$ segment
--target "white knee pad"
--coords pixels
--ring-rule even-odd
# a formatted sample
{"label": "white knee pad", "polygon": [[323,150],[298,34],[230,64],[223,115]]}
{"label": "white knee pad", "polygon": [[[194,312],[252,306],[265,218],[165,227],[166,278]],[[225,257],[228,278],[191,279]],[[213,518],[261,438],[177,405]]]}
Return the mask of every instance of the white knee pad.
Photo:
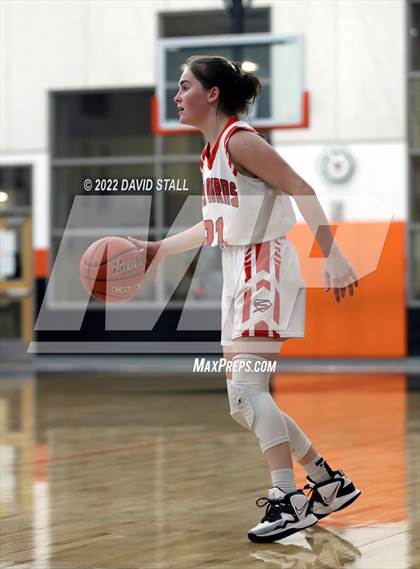
{"label": "white knee pad", "polygon": [[245,428],[255,432],[263,452],[276,445],[289,441],[289,437],[286,422],[281,411],[277,407],[269,392],[269,381],[272,371],[258,371],[267,359],[249,354],[242,354],[233,358],[232,380],[227,382],[230,407],[230,413],[233,419]]}
{"label": "white knee pad", "polygon": [[230,414],[235,421],[245,428],[251,430],[254,422],[254,411],[252,402],[248,397],[245,390],[242,386],[234,385],[232,384],[233,380],[227,380],[227,387],[230,409]]}

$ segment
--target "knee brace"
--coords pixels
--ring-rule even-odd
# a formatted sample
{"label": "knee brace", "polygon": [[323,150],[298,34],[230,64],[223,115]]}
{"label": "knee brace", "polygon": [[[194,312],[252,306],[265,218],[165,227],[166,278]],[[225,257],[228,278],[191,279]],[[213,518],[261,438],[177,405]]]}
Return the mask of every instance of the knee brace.
{"label": "knee brace", "polygon": [[246,429],[253,431],[256,435],[263,452],[278,444],[289,441],[289,437],[286,422],[281,412],[270,395],[269,388],[270,371],[260,371],[261,363],[269,361],[262,357],[248,354],[242,354],[233,358],[232,380],[227,382],[230,412],[233,419]]}
{"label": "knee brace", "polygon": [[227,380],[227,387],[230,409],[230,414],[236,422],[246,429],[251,430],[254,422],[254,412],[252,404],[248,398],[244,389],[240,386],[236,385],[232,385],[233,380]]}

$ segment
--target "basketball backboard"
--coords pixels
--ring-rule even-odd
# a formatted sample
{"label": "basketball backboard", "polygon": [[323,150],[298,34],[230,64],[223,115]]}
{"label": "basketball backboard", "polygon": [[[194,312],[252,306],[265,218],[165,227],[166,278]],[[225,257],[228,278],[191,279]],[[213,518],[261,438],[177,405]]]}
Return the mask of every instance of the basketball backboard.
{"label": "basketball backboard", "polygon": [[173,99],[178,89],[178,82],[188,57],[192,55],[220,55],[236,62],[241,62],[243,70],[255,72],[262,84],[262,90],[245,119],[257,129],[284,129],[307,128],[309,124],[309,96],[305,88],[304,77],[303,38],[299,35],[277,35],[269,33],[260,34],[238,34],[219,36],[204,36],[161,39],[158,46],[157,67],[157,82],[156,95],[152,103],[152,126],[155,134],[172,134],[190,132],[196,132],[193,128],[180,124],[175,103]]}

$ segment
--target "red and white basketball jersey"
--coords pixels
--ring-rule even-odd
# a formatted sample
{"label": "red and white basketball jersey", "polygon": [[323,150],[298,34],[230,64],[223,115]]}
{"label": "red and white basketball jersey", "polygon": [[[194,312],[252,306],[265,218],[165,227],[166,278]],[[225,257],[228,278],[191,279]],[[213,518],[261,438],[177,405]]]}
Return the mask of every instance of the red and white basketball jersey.
{"label": "red and white basketball jersey", "polygon": [[206,234],[206,244],[212,246],[246,245],[268,241],[284,236],[296,222],[296,219],[290,196],[273,188],[259,178],[252,178],[237,171],[228,153],[227,144],[231,135],[241,128],[258,134],[249,124],[236,118],[232,118],[224,126],[210,154],[210,146],[208,142],[201,155],[200,164],[203,180],[202,208]]}

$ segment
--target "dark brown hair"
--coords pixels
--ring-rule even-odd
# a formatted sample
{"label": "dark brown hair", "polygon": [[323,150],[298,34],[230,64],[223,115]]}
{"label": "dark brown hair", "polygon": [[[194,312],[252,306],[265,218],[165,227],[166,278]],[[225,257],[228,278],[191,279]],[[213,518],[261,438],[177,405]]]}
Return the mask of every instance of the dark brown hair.
{"label": "dark brown hair", "polygon": [[219,108],[224,114],[228,115],[246,114],[249,106],[261,92],[261,84],[258,78],[254,75],[241,70],[240,64],[228,60],[220,56],[196,56],[188,57],[186,63],[197,80],[202,84],[205,89],[209,89],[216,86],[220,89],[220,99]]}

